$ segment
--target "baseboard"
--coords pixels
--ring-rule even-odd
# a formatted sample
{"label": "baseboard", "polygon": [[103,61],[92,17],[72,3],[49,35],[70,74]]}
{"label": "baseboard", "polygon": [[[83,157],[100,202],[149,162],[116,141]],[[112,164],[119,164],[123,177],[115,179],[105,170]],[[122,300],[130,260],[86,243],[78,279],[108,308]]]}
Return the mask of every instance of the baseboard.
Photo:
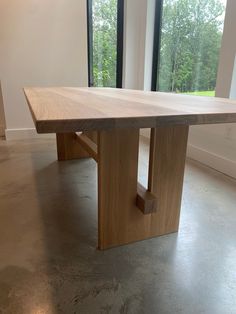
{"label": "baseboard", "polygon": [[234,178],[236,178],[236,162],[232,160],[230,160],[222,156],[217,155],[211,152],[205,150],[201,148],[188,144],[187,156],[190,158],[198,161],[216,170]]}
{"label": "baseboard", "polygon": [[[200,162],[210,167],[231,177],[236,178],[236,161],[230,160],[224,157],[205,150],[201,148],[188,144],[187,155],[187,157]],[[142,130],[141,134],[140,134],[142,139],[146,142],[149,142],[149,137],[147,131],[146,132]]]}
{"label": "baseboard", "polygon": [[16,140],[31,139],[50,138],[55,138],[55,134],[39,134],[37,133],[35,128],[22,128],[18,129],[6,129],[5,132],[6,140]]}

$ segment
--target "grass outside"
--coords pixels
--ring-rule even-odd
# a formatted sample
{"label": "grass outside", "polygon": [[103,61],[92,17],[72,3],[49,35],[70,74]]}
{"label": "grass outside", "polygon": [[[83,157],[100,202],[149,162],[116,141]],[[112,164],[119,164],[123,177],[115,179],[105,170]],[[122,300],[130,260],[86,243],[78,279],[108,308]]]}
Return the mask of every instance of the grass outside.
{"label": "grass outside", "polygon": [[215,91],[194,91],[196,92],[192,92],[182,93],[185,94],[190,95],[201,96],[214,97],[215,95]]}

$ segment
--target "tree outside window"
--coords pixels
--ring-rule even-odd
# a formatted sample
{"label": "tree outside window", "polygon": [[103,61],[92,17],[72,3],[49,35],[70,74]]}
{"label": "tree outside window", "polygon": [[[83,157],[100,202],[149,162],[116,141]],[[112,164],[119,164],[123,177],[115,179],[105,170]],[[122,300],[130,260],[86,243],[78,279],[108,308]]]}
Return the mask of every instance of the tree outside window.
{"label": "tree outside window", "polygon": [[161,35],[156,89],[160,91],[168,92],[187,93],[199,95],[214,96],[214,92],[216,83],[219,55],[223,30],[225,7],[225,1],[221,0],[164,0],[163,3],[161,23]]}

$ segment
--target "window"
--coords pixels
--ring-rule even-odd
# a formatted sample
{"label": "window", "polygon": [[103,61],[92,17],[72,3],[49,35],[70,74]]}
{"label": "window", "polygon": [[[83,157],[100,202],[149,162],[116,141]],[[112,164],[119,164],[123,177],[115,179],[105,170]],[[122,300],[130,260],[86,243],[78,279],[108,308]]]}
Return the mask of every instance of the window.
{"label": "window", "polygon": [[104,87],[122,87],[123,45],[123,27],[124,5],[124,0],[87,0],[88,16],[88,49],[89,71],[89,86]]}
{"label": "window", "polygon": [[156,7],[155,34],[154,42],[153,65],[152,90],[157,90],[165,92],[185,93],[199,95],[214,96],[216,83],[219,55],[223,29],[226,0],[156,0]]}

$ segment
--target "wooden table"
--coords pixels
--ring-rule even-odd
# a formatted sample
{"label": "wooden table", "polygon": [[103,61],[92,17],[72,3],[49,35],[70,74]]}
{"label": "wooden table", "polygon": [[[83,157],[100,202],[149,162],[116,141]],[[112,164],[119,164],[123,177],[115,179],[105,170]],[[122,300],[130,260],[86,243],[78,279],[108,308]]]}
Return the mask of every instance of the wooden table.
{"label": "wooden table", "polygon": [[[24,90],[38,133],[56,133],[57,139],[58,160],[65,160],[89,157],[93,157],[98,162],[98,246],[100,250],[178,231],[185,162],[189,125],[236,122],[236,102],[226,99],[201,97],[173,94],[120,89],[102,88],[25,88]],[[137,182],[139,135],[140,128],[151,128],[150,151],[148,183],[147,189]]]}

